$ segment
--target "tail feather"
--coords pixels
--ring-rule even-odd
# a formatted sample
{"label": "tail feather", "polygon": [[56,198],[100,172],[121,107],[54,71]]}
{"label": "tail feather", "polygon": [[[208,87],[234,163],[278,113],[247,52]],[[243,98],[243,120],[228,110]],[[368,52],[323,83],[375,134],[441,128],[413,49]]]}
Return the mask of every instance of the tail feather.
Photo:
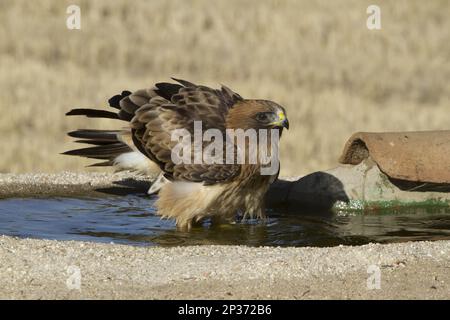
{"label": "tail feather", "polygon": [[92,147],[83,148],[71,150],[65,152],[62,154],[69,155],[73,155],[96,159],[113,159],[122,154],[123,153],[132,152],[133,150],[128,146],[120,142],[106,145],[99,145]]}
{"label": "tail feather", "polygon": [[111,144],[114,142],[99,140],[75,140],[72,142],[84,144],[97,145],[104,145]]}
{"label": "tail feather", "polygon": [[159,171],[158,166],[145,156],[140,153],[134,146],[127,143],[128,140],[131,140],[129,131],[109,130],[82,129],[70,132],[67,134],[72,137],[79,138],[76,142],[94,146],[65,151],[64,155],[78,156],[93,159],[104,160],[90,165],[88,167],[99,167],[112,166],[118,171],[127,170],[136,171],[147,174],[152,175]]}
{"label": "tail feather", "polygon": [[82,139],[82,141],[89,141],[91,142],[96,141],[100,141],[112,143],[115,143],[119,141],[118,136],[121,132],[120,130],[105,130],[85,129],[79,129],[74,131],[68,132],[67,135],[74,138]]}
{"label": "tail feather", "polygon": [[121,131],[117,130],[107,130],[85,129],[77,129],[79,130],[68,132],[67,135],[76,138],[91,140],[103,141],[108,142],[118,142],[117,135]]}
{"label": "tail feather", "polygon": [[125,153],[133,152],[133,149],[125,143],[121,141],[119,137],[122,131],[116,130],[112,131],[108,130],[81,129],[67,133],[69,136],[81,139],[75,141],[80,143],[94,145],[93,147],[81,148],[67,151],[62,154],[68,155],[79,156],[95,159],[108,160],[108,161],[95,164],[91,166],[103,166],[114,165],[114,160],[122,154]]}
{"label": "tail feather", "polygon": [[[131,128],[123,130],[112,130],[80,129],[67,133],[71,137],[76,138],[75,142],[91,146],[67,151],[62,154],[68,155],[103,160],[90,165],[89,167],[112,166],[117,170],[129,170],[141,172],[146,174],[153,175],[159,171],[159,167],[137,149],[131,137]],[[70,111],[65,115],[72,116],[85,116],[91,118],[99,118],[114,119],[126,121],[131,121],[136,111],[142,105],[148,102],[151,93],[144,90],[139,90],[132,94],[130,91],[122,91],[122,93],[112,97],[108,100],[109,106],[117,110],[99,110],[87,108],[78,108]]]}
{"label": "tail feather", "polygon": [[103,110],[92,109],[84,108],[76,108],[78,109],[73,109],[65,114],[68,116],[79,115],[83,115],[90,118],[103,118],[116,119],[120,119],[118,114],[114,112]]}
{"label": "tail feather", "polygon": [[86,167],[99,167],[110,166],[114,166],[114,161],[109,160],[107,161],[102,162],[91,164],[93,165],[89,165]]}

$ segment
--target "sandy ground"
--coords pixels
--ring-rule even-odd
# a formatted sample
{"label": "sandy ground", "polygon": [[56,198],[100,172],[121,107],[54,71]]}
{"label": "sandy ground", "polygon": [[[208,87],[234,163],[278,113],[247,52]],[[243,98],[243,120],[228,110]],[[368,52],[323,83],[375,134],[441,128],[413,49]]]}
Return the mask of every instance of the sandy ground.
{"label": "sandy ground", "polygon": [[0,240],[0,299],[127,299],[131,298],[144,299],[324,299],[334,298],[341,299],[413,299],[420,298],[429,299],[450,299],[450,241],[391,244],[386,245],[372,244],[356,247],[312,248],[252,248],[240,246],[200,246],[167,248],[127,246],[123,245],[26,239],[19,239],[3,236]]}

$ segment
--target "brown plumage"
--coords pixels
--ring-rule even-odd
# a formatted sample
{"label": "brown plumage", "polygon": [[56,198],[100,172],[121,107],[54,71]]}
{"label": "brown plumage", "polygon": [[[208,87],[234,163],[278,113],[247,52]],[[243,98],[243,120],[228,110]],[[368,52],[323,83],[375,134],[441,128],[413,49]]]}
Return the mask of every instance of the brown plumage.
{"label": "brown plumage", "polygon": [[[65,154],[81,156],[104,160],[94,165],[110,165],[118,168],[152,172],[158,167],[161,172],[158,182],[152,186],[151,192],[159,191],[159,198],[156,203],[160,216],[176,219],[177,226],[184,229],[190,229],[192,224],[209,217],[215,220],[233,220],[238,212],[244,216],[264,218],[264,196],[269,186],[279,174],[261,175],[259,162],[250,164],[247,156],[242,164],[234,163],[196,164],[174,163],[171,156],[172,150],[178,142],[170,140],[174,129],[184,129],[194,136],[194,121],[201,121],[203,132],[208,129],[218,129],[225,137],[226,129],[269,129],[282,131],[288,124],[284,109],[276,103],[265,100],[246,100],[236,93],[223,86],[218,90],[181,80],[173,79],[179,83],[157,83],[154,88],[139,90],[133,93],[125,91],[111,98],[108,104],[118,112],[89,109],[74,109],[66,115],[84,115],[88,117],[99,117],[123,120],[129,123],[127,129],[113,131],[101,130],[77,130],[68,134],[73,137],[78,138],[77,142],[89,144],[94,146],[65,152]],[[212,142],[204,141],[202,147],[206,147]],[[247,152],[249,147],[247,142],[245,146]],[[270,149],[270,138],[268,142]]]}

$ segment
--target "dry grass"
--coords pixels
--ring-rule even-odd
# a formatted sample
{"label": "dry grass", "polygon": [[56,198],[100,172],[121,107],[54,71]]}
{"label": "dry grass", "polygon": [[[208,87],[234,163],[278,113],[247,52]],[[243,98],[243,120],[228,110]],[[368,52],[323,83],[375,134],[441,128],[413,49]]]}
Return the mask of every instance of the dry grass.
{"label": "dry grass", "polygon": [[[71,107],[102,106],[110,96],[123,89],[137,89],[175,76],[210,85],[226,84],[244,96],[272,99],[287,107],[292,129],[282,136],[282,174],[300,174],[334,166],[345,141],[354,131],[449,129],[450,117],[450,21],[448,17],[450,2],[445,0],[415,1],[376,1],[382,11],[382,31],[369,31],[365,26],[367,6],[375,1],[268,1],[253,0],[177,1],[156,0],[146,1],[24,1],[0,0],[0,108],[1,112],[0,125],[0,172],[82,170],[89,161],[57,154],[71,147],[65,132],[76,128],[94,126],[112,127],[106,122],[63,117]],[[70,31],[65,28],[66,6],[71,3],[80,4],[82,12],[82,31]]]}

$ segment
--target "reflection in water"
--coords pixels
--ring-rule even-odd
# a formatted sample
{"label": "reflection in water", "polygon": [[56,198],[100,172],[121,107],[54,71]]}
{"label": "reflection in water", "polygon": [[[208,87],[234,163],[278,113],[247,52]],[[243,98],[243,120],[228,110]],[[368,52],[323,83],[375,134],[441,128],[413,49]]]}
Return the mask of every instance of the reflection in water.
{"label": "reflection in water", "polygon": [[64,240],[78,240],[121,243],[137,245],[159,245],[163,246],[209,244],[227,244],[257,246],[318,246],[357,245],[373,242],[394,242],[416,240],[450,239],[450,208],[420,208],[370,213],[293,212],[271,211],[268,220],[264,223],[254,220],[224,225],[210,225],[207,221],[203,226],[194,228],[189,233],[176,231],[174,221],[159,219],[152,207],[154,199],[150,199],[146,196],[129,195],[129,196],[98,198],[22,198],[0,200],[0,234],[27,237]]}

